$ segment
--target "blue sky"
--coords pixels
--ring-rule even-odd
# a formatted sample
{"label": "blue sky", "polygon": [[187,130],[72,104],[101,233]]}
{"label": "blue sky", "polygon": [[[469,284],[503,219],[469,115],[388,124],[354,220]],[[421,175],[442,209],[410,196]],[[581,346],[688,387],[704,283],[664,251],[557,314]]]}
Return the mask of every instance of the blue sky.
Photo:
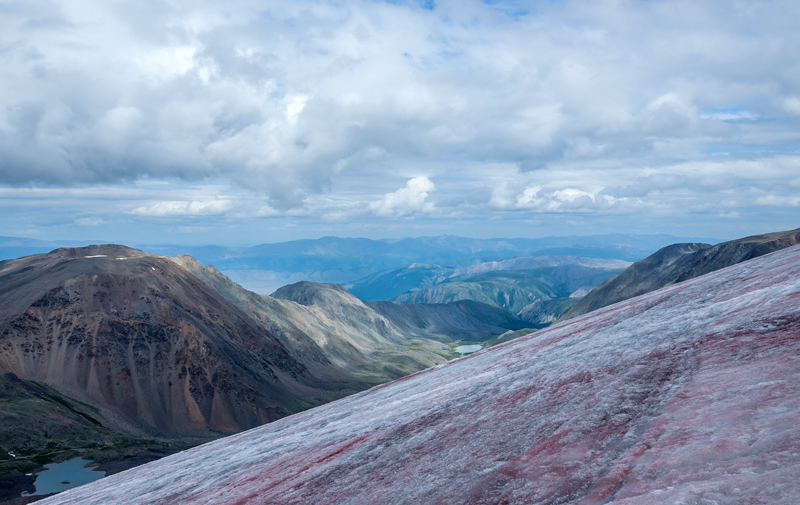
{"label": "blue sky", "polygon": [[652,233],[727,238],[800,226],[800,6],[797,2],[663,1],[533,2],[425,1],[255,2],[32,1],[0,3],[0,236],[149,242],[249,244],[333,235],[377,238],[445,234],[482,237],[621,233]]}

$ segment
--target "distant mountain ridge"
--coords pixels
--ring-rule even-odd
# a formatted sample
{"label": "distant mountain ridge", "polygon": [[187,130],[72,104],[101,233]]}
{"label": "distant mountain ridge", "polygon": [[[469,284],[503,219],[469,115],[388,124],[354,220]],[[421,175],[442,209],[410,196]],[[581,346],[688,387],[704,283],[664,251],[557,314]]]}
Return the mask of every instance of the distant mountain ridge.
{"label": "distant mountain ridge", "polygon": [[[252,291],[268,295],[281,286],[301,281],[344,284],[379,272],[405,267],[413,263],[432,263],[455,268],[468,266],[476,262],[496,261],[523,256],[559,256],[566,255],[635,261],[643,258],[662,247],[680,241],[710,241],[666,235],[635,235],[615,234],[608,235],[556,237],[533,239],[478,239],[450,236],[444,236],[375,240],[359,238],[325,237],[313,240],[301,240],[248,247],[226,247],[218,245],[196,246],[181,246],[166,244],[126,244],[141,250],[165,256],[191,255],[204,264],[213,264],[237,283]],[[87,246],[98,241],[48,241],[10,237],[0,237],[0,260],[48,252],[59,247]]]}
{"label": "distant mountain ridge", "polygon": [[[466,300],[471,300],[501,307],[514,313],[527,321],[529,327],[537,328],[548,324],[556,319],[579,298],[609,277],[621,272],[632,263],[623,260],[561,256],[535,256],[479,263],[459,268],[452,268],[426,263],[416,263],[400,269],[378,273],[356,282],[344,285],[350,292],[369,302],[393,300],[402,303],[427,304],[446,304]],[[541,302],[548,302],[545,307]]]}
{"label": "distant mountain ridge", "polygon": [[652,255],[635,263],[619,275],[609,279],[589,293],[561,316],[561,320],[569,319],[618,302],[656,290],[669,285],[678,283],[797,244],[800,240],[800,229],[778,232],[747,237],[714,245],[699,243],[688,243],[674,244],[663,248]]}

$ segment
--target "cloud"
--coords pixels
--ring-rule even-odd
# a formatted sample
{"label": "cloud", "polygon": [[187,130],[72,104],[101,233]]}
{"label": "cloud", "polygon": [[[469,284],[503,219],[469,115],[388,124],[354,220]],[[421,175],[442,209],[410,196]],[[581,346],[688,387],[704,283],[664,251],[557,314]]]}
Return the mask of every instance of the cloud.
{"label": "cloud", "polygon": [[227,200],[211,200],[207,201],[166,201],[158,202],[149,206],[136,208],[130,211],[131,214],[142,216],[152,216],[156,217],[171,216],[206,216],[223,214],[233,207],[232,202]]}
{"label": "cloud", "polygon": [[407,160],[430,160],[444,165],[459,161],[516,164],[523,171],[537,171],[573,159],[623,162],[646,159],[648,165],[702,156],[705,144],[754,144],[774,153],[786,152],[797,138],[797,122],[776,130],[771,102],[796,115],[799,99],[776,94],[800,85],[786,68],[795,68],[800,34],[788,20],[800,16],[800,4],[789,2],[764,5],[753,11],[724,2],[615,2],[592,5],[571,1],[543,4],[529,10],[512,2],[502,8],[477,1],[437,2],[428,10],[407,2],[239,2],[223,5],[182,1],[143,3],[44,2],[8,2],[0,27],[3,49],[0,59],[0,183],[12,185],[114,184],[143,178],[190,181],[219,178],[268,197],[270,207],[280,211],[303,206],[307,196],[331,192],[342,172],[371,171],[377,162],[388,170]]}
{"label": "cloud", "polygon": [[794,96],[785,99],[783,103],[785,109],[791,113],[795,115],[800,115],[800,98]]}
{"label": "cloud", "polygon": [[755,203],[759,205],[778,206],[800,206],[800,197],[794,196],[793,197],[787,196],[778,196],[770,194],[756,199]]}
{"label": "cloud", "polygon": [[405,187],[401,188],[394,192],[385,194],[382,199],[370,202],[368,208],[374,214],[380,216],[391,216],[395,217],[404,216],[420,213],[431,213],[434,209],[434,204],[425,200],[431,192],[435,191],[435,187],[434,183],[424,176],[420,176],[411,179],[407,182]]}
{"label": "cloud", "polygon": [[495,190],[489,203],[493,207],[499,210],[518,210],[548,213],[581,212],[594,211],[607,206],[616,200],[606,196],[597,197],[590,193],[580,189],[570,187],[554,190],[544,190],[541,185],[534,184],[526,187],[522,192],[515,195],[508,189],[507,185],[498,186]]}
{"label": "cloud", "polygon": [[97,226],[109,223],[101,218],[95,218],[83,217],[85,218],[80,218],[75,221],[75,224],[82,226]]}
{"label": "cloud", "polygon": [[[207,226],[211,215],[217,225],[295,221],[380,230],[385,217],[415,216],[415,222],[537,219],[536,215],[583,214],[573,222],[591,227],[593,213],[605,222],[636,223],[647,214],[670,217],[738,213],[741,221],[772,222],[792,211],[800,168],[800,82],[796,73],[800,32],[790,20],[800,17],[798,2],[748,3],[675,1],[537,2],[437,1],[422,9],[416,2],[376,2],[372,0],[214,3],[155,0],[143,3],[52,0],[44,3],[9,0],[0,17],[0,209],[8,230],[43,229],[90,233],[88,209],[103,208],[103,219],[163,226]],[[410,170],[427,176],[399,189],[395,177]]]}

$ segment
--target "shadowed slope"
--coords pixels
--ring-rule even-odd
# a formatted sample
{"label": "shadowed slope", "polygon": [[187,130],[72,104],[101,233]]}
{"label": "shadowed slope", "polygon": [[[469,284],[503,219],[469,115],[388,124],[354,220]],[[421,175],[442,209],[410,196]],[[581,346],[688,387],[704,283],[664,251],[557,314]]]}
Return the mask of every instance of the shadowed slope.
{"label": "shadowed slope", "polygon": [[760,503],[794,504],[800,492],[800,316],[800,248],[793,247],[645,295],[339,401],[133,469],[43,501],[47,504],[166,503],[352,504],[481,503],[547,504]]}
{"label": "shadowed slope", "polygon": [[469,300],[445,304],[411,304],[391,302],[371,302],[369,306],[392,322],[406,334],[435,339],[447,342],[454,340],[473,341],[483,341],[499,335],[510,329],[516,330],[528,327],[526,323],[510,312],[502,308]]}

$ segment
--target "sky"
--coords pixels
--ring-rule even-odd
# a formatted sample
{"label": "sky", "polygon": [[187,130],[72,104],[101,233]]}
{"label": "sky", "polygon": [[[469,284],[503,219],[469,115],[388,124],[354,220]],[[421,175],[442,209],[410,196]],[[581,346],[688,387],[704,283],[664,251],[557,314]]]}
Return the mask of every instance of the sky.
{"label": "sky", "polygon": [[725,239],[800,227],[800,1],[601,0],[597,1],[309,1],[1,0],[0,17],[0,236],[158,243],[244,245],[332,235],[377,238],[434,235],[526,237],[612,233],[656,233]]}

